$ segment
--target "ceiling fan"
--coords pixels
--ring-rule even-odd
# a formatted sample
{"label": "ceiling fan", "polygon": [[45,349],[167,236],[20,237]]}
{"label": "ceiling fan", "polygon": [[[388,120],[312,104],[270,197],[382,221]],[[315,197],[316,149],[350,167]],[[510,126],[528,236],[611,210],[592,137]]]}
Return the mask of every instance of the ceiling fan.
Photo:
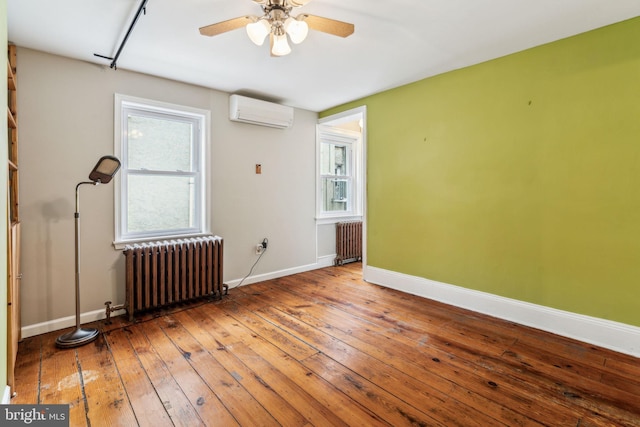
{"label": "ceiling fan", "polygon": [[309,29],[315,30],[342,37],[346,37],[354,33],[354,24],[308,14],[291,15],[291,10],[306,5],[310,0],[252,0],[262,6],[263,16],[244,16],[201,27],[199,30],[202,35],[209,36],[215,36],[244,26],[250,39],[257,45],[262,46],[267,35],[269,35],[270,42],[270,51],[272,56],[284,56],[291,52],[287,37],[295,44],[301,43],[306,37]]}

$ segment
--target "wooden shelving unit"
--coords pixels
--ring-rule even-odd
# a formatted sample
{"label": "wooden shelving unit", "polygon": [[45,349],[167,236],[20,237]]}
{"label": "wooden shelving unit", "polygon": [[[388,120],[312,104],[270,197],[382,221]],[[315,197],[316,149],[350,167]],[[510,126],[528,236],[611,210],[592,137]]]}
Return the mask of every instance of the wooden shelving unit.
{"label": "wooden shelving unit", "polygon": [[8,216],[8,246],[7,250],[8,256],[8,329],[7,334],[8,340],[7,375],[8,383],[13,392],[15,386],[14,369],[18,347],[18,343],[21,337],[20,302],[20,221],[19,208],[18,125],[17,92],[18,87],[16,74],[17,70],[16,45],[8,45],[7,77],[8,97],[7,113],[8,127],[8,193],[9,197]]}
{"label": "wooden shelving unit", "polygon": [[16,53],[16,46],[9,44],[8,49],[7,76],[8,96],[7,116],[8,120],[8,145],[9,173],[9,181],[10,185],[9,192],[10,204],[9,208],[10,212],[10,222],[19,222],[18,199],[18,133],[17,102]]}

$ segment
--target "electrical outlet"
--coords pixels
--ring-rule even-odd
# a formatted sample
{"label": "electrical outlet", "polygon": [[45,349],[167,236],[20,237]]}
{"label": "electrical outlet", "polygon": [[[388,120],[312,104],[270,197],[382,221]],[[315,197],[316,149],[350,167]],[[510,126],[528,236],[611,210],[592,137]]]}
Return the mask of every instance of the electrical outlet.
{"label": "electrical outlet", "polygon": [[260,255],[266,251],[268,243],[268,239],[265,237],[262,241],[256,245],[256,254]]}

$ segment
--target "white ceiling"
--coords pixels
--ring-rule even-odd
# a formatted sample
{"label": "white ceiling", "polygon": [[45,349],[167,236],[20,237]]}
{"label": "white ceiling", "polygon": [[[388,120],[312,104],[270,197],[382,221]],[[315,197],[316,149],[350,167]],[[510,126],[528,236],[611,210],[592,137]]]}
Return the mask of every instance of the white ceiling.
{"label": "white ceiling", "polygon": [[[294,16],[302,12],[354,23],[356,32],[346,39],[313,31],[301,45],[292,45],[293,53],[284,57],[270,57],[267,43],[261,47],[254,45],[242,29],[209,38],[199,35],[198,27],[244,15],[261,15],[261,7],[250,0],[147,0],[146,15],[141,16],[118,60],[117,67],[195,84],[232,93],[242,93],[313,111],[320,111],[342,103],[438,74],[509,54],[640,15],[640,0],[315,0],[303,7],[294,10]],[[108,68],[111,61],[95,57],[94,53],[113,57],[142,0],[7,0],[8,39],[17,45],[104,65]]]}

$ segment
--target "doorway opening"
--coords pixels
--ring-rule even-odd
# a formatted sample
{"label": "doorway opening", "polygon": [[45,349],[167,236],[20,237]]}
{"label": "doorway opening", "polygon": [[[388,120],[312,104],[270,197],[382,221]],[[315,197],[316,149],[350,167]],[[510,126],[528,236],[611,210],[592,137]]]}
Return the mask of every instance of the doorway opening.
{"label": "doorway opening", "polygon": [[362,106],[319,119],[317,127],[316,150],[317,165],[316,212],[318,243],[318,259],[323,260],[328,265],[336,265],[356,261],[362,261],[362,265],[366,265],[366,118],[366,107]]}

